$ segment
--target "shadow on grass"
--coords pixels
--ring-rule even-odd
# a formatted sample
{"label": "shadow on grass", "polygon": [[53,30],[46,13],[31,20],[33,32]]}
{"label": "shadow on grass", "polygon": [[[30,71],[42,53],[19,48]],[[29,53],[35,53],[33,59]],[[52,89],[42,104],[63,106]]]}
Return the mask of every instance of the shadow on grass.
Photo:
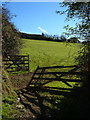
{"label": "shadow on grass", "polygon": [[86,94],[82,91],[70,91],[72,92],[65,90],[67,91],[58,90],[54,89],[54,90],[47,88],[37,88],[29,87],[29,88],[21,90],[19,96],[21,101],[20,101],[25,107],[25,108],[30,110],[35,117],[35,120],[60,120],[71,119],[75,120],[78,119],[82,119],[89,120],[89,100]]}

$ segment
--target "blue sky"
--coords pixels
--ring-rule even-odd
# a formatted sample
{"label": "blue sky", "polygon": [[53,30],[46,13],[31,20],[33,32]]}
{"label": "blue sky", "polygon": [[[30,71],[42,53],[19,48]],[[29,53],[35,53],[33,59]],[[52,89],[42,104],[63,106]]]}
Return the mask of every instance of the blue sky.
{"label": "blue sky", "polygon": [[[61,2],[65,0],[0,0],[2,2],[8,1],[9,2]],[[71,1],[73,0],[69,0]]]}
{"label": "blue sky", "polygon": [[73,21],[68,22],[70,23],[65,22],[65,17],[67,16],[63,15],[60,15],[55,12],[57,10],[62,10],[62,9],[64,10],[65,8],[60,8],[60,6],[58,2],[11,2],[7,4],[8,9],[10,10],[11,14],[12,14],[17,16],[13,18],[12,21],[15,24],[16,28],[23,32],[33,34],[42,34],[42,32],[46,34],[53,35],[61,35],[65,30],[63,28],[65,25],[70,24],[72,26],[74,26],[75,22]]}

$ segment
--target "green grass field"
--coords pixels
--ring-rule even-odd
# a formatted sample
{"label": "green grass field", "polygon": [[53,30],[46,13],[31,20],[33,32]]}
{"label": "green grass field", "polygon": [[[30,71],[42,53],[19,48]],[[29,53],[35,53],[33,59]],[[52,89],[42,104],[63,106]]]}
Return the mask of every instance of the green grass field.
{"label": "green grass field", "polygon": [[64,65],[73,65],[75,64],[75,60],[73,59],[79,54],[77,53],[79,49],[79,44],[75,43],[71,43],[57,42],[48,41],[36,40],[22,39],[23,44],[20,54],[26,55],[26,54],[28,55],[29,53],[30,57],[30,69],[31,71],[35,70],[35,69],[39,64],[40,68],[42,66],[44,67],[45,66]]}

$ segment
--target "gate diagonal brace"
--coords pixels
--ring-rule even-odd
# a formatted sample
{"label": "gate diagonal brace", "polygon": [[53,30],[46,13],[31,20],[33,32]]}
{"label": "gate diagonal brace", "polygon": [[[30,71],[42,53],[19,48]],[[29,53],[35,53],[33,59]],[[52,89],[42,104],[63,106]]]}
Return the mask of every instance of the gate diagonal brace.
{"label": "gate diagonal brace", "polygon": [[[17,63],[19,59],[19,61],[21,60],[21,57],[17,58],[16,60],[12,59],[13,57],[10,56],[8,59],[13,62],[14,65],[17,65],[19,67],[19,69],[22,69],[22,67],[21,66],[19,66],[19,64]],[[10,65],[10,66],[12,66]],[[14,57],[15,58],[15,57]]]}
{"label": "gate diagonal brace", "polygon": [[[64,76],[62,75],[58,76],[57,74],[53,73],[54,76],[56,76],[56,78],[60,79],[60,77]],[[63,82],[70,87],[72,87],[70,84],[65,81],[61,81]]]}

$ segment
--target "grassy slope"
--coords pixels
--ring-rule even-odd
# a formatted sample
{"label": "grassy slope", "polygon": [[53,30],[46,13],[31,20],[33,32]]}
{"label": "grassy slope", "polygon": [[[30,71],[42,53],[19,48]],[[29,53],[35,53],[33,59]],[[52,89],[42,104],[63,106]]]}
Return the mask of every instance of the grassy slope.
{"label": "grassy slope", "polygon": [[67,45],[66,43],[60,42],[61,43],[57,42],[46,41],[36,40],[22,39],[23,43],[23,46],[21,50],[21,54],[29,54],[30,56],[30,67],[31,71],[35,70],[35,69],[38,65],[41,66],[46,66],[61,65],[71,65],[75,64],[74,62],[74,58],[77,54],[77,52],[79,49],[79,45],[76,43],[72,44],[74,43],[70,43]]}

